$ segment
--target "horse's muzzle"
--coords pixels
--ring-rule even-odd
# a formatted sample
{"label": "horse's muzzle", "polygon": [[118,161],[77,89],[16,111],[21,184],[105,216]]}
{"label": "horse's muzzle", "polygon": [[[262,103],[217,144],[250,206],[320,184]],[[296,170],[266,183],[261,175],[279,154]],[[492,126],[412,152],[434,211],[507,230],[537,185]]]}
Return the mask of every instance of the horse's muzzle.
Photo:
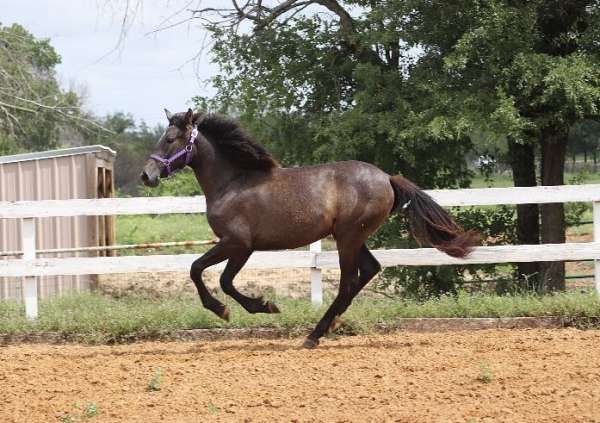
{"label": "horse's muzzle", "polygon": [[152,177],[148,175],[147,171],[143,171],[140,176],[141,179],[144,185],[150,187],[157,187],[159,184],[159,178],[156,176]]}
{"label": "horse's muzzle", "polygon": [[144,185],[150,187],[155,187],[159,185],[160,180],[161,172],[159,168],[153,160],[149,160],[140,175],[140,177]]}

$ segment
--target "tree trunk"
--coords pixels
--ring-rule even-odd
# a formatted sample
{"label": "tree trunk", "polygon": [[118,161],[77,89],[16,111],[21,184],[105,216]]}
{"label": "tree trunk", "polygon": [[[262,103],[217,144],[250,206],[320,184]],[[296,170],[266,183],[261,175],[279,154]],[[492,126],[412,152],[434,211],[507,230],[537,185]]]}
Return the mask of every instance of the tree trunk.
{"label": "tree trunk", "polygon": [[[534,145],[530,144],[522,144],[509,140],[508,144],[509,148],[509,158],[515,186],[537,186],[536,174]],[[536,204],[523,204],[517,206],[517,236],[519,244],[539,244],[540,237],[539,214],[539,206]],[[540,280],[539,276],[540,270],[538,262],[518,263],[519,285],[524,289],[538,289]]]}
{"label": "tree trunk", "polygon": [[[541,163],[542,185],[564,185],[564,171],[567,141],[567,133],[556,129],[549,129],[542,131],[541,150]],[[566,239],[565,231],[566,227],[563,203],[541,204],[541,235],[542,243],[564,243]],[[552,291],[565,289],[565,267],[564,262],[542,262],[540,268],[543,285],[546,289]]]}

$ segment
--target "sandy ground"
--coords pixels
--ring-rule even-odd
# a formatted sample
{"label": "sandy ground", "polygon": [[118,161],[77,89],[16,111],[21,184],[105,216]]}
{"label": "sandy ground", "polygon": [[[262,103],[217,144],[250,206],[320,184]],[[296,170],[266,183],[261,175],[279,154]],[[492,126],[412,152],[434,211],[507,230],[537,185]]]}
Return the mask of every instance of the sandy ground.
{"label": "sandy ground", "polygon": [[[299,350],[300,339],[275,341],[255,340],[213,342],[147,343],[117,346],[63,346],[25,345],[0,348],[0,422],[211,422],[311,421],[315,422],[600,422],[600,331],[557,330],[484,331],[425,334],[407,333],[328,339],[316,350]],[[161,375],[157,391],[149,391],[147,386],[159,368]]]}

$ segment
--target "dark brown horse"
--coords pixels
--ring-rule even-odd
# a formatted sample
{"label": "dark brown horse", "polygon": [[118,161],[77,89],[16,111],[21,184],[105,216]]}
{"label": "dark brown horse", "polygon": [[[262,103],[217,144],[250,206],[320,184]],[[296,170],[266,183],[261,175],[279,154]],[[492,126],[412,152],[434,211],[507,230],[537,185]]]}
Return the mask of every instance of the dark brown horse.
{"label": "dark brown horse", "polygon": [[220,278],[221,288],[250,313],[278,313],[278,308],[271,302],[245,296],[234,287],[233,280],[254,250],[291,249],[306,245],[330,235],[334,236],[338,248],[341,277],[338,294],[328,310],[304,343],[304,347],[315,347],[326,332],[335,329],[338,317],[346,310],[355,296],[380,270],[380,265],[366,247],[365,241],[393,212],[407,212],[415,238],[456,257],[465,257],[475,241],[475,234],[462,230],[444,210],[415,185],[401,176],[391,176],[372,165],[357,161],[350,161],[295,168],[282,168],[265,149],[250,138],[236,122],[213,114],[195,113],[190,109],[186,112],[173,114],[165,110],[170,124],[158,143],[157,149],[145,166],[141,177],[146,186],[157,186],[160,178],[188,165],[192,168],[206,198],[208,223],[221,241],[192,264],[191,275],[203,305],[223,319],[229,319],[229,309],[210,294],[201,277],[205,269],[220,262],[229,260]]}

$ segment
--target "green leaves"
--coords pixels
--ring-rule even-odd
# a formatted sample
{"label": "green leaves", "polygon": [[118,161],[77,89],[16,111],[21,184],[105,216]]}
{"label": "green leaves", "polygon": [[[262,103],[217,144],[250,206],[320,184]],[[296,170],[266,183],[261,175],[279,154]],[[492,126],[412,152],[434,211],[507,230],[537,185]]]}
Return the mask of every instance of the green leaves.
{"label": "green leaves", "polygon": [[[415,9],[420,2],[393,1],[379,2],[349,1],[341,7],[359,6],[359,10],[352,13],[354,33],[351,42],[337,17],[307,12],[249,31],[234,31],[224,26],[213,25],[209,27],[216,41],[212,50],[213,59],[221,67],[222,73],[212,81],[219,91],[213,100],[197,98],[199,105],[237,115],[244,125],[286,166],[336,160],[356,159],[371,162],[391,173],[405,173],[426,187],[467,185],[469,174],[464,157],[471,145],[468,135],[474,125],[471,116],[457,114],[456,98],[439,87],[445,82],[427,62],[419,63],[419,57],[423,56],[415,42],[417,34],[412,32],[420,24]],[[479,99],[473,101],[476,110]]]}
{"label": "green leaves", "polygon": [[75,93],[62,91],[57,81],[54,70],[55,66],[60,63],[60,57],[47,39],[37,39],[20,25],[14,24],[9,27],[0,26],[0,155],[35,150],[41,150],[56,147],[58,142],[59,125],[70,121],[72,124],[79,113],[79,98]]}
{"label": "green leaves", "polygon": [[561,111],[562,118],[566,121],[583,119],[587,115],[600,115],[600,69],[598,61],[594,61],[591,57],[582,53],[575,53],[563,58],[558,58],[553,62],[544,78],[545,89],[542,98],[542,102],[552,106]]}
{"label": "green leaves", "polygon": [[[474,109],[471,100],[457,105],[456,112],[472,122],[473,127],[522,140],[528,139],[545,127],[569,127],[586,116],[597,115],[600,102],[599,49],[591,50],[588,46],[600,44],[600,35],[593,24],[598,21],[598,9],[594,1],[580,2],[533,1],[519,3],[495,0],[475,5],[469,1],[460,2],[463,6],[454,8],[437,1],[430,4],[421,2],[419,12],[424,16],[432,16],[427,7],[438,8],[452,15],[445,19],[462,19],[465,14],[471,17],[466,25],[447,28],[447,32],[421,33],[422,28],[415,28],[414,37],[429,44],[427,51],[438,53],[443,64],[441,75],[445,78],[439,89],[452,92],[454,97],[473,98],[489,98]],[[447,39],[457,39],[452,46],[448,46]]]}

